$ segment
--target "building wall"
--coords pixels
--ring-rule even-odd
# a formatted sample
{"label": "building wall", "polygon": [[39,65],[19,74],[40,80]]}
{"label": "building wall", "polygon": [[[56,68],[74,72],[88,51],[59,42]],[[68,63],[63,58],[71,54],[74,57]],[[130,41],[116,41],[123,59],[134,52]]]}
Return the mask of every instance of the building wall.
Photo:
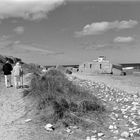
{"label": "building wall", "polygon": [[91,61],[93,62],[86,62],[80,65],[79,68],[79,72],[92,73],[111,73],[112,71],[112,64],[108,61],[104,61],[100,62],[96,61]]}

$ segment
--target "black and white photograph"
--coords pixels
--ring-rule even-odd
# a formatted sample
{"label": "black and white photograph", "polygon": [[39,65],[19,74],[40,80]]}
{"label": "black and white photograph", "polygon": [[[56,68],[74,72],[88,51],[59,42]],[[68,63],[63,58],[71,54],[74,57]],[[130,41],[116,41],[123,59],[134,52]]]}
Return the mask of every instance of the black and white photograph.
{"label": "black and white photograph", "polygon": [[140,0],[0,0],[0,140],[140,140]]}

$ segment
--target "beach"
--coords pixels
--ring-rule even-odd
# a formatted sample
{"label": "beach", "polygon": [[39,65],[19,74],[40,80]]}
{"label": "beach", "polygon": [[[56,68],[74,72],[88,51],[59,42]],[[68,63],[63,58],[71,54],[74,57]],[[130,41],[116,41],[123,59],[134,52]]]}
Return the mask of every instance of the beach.
{"label": "beach", "polygon": [[103,83],[108,86],[110,87],[119,89],[125,91],[129,93],[140,93],[140,76],[131,75],[121,76],[116,76],[108,74],[107,75],[103,74],[98,75],[92,74],[77,73],[73,73],[72,75],[77,77],[81,79],[84,79],[93,81],[99,83],[97,82],[102,83]]}

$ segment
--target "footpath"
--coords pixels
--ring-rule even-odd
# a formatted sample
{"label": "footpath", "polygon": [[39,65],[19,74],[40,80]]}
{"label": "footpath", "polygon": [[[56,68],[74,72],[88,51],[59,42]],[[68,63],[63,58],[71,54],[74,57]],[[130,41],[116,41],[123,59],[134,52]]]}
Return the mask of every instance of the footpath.
{"label": "footpath", "polygon": [[[46,130],[44,127],[46,124],[36,118],[35,114],[32,114],[33,108],[29,106],[32,106],[29,100],[25,100],[29,97],[23,97],[23,90],[25,89],[16,89],[15,87],[7,88],[5,87],[4,82],[4,78],[1,78],[0,81],[0,140],[81,140],[76,137],[72,137],[74,136],[69,137],[69,132],[66,132],[65,129],[61,130],[62,129],[57,129],[51,133],[46,131]],[[28,75],[24,76],[24,84],[27,85],[28,85],[32,74],[26,74]],[[81,135],[81,131],[79,132],[80,134],[78,135]],[[81,139],[84,140],[86,139]]]}
{"label": "footpath", "polygon": [[[7,88],[5,87],[4,82],[4,78],[1,78],[0,83],[0,140],[50,140],[49,136],[45,131],[40,125],[33,122],[29,120],[27,113],[28,113],[27,110],[28,106],[27,106],[23,97],[23,89],[16,89],[15,87]],[[25,80],[24,78],[24,82],[25,84]]]}

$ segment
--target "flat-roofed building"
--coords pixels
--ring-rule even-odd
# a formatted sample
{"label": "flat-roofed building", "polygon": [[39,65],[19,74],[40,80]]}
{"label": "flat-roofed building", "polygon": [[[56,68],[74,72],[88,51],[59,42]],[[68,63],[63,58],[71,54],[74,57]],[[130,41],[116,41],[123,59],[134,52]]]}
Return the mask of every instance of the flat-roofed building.
{"label": "flat-roofed building", "polygon": [[85,62],[80,65],[79,66],[79,72],[92,73],[112,73],[112,66],[113,66],[108,60],[107,61],[105,56],[101,56],[96,60],[94,60],[89,62]]}

